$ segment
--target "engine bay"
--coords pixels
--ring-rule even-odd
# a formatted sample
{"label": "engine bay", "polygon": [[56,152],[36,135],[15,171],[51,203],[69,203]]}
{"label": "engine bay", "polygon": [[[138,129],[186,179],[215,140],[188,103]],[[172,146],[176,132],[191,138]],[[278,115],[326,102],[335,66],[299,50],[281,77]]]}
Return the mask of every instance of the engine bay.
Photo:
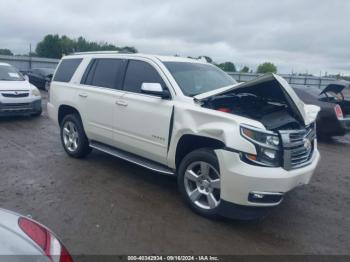
{"label": "engine bay", "polygon": [[237,115],[260,121],[268,130],[280,130],[301,129],[303,126],[303,122],[299,115],[295,111],[281,89],[273,86],[274,85],[265,85],[260,87],[240,88],[221,95],[213,96],[204,101],[202,105],[204,107],[223,112]]}

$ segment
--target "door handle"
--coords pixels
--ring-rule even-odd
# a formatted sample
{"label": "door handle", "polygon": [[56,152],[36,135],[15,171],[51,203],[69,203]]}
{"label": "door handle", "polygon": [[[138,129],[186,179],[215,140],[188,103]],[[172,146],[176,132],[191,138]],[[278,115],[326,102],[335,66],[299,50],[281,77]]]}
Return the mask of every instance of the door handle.
{"label": "door handle", "polygon": [[88,96],[88,94],[86,93],[79,93],[79,96],[83,98],[89,97]]}
{"label": "door handle", "polygon": [[117,99],[116,104],[122,106],[127,106],[128,104],[126,101],[122,100],[118,100]]}

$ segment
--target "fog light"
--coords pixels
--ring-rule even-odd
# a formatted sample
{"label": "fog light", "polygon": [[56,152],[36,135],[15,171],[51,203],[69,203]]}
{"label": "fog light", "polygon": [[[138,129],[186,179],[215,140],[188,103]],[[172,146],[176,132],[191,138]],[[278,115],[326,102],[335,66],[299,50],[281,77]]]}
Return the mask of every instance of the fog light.
{"label": "fog light", "polygon": [[262,151],[264,154],[265,155],[269,158],[271,159],[275,159],[276,157],[276,152],[275,150],[267,149],[262,149]]}
{"label": "fog light", "polygon": [[283,193],[267,192],[250,192],[248,196],[248,200],[249,202],[258,203],[275,204],[280,203],[283,199]]}
{"label": "fog light", "polygon": [[261,199],[265,196],[263,194],[253,193],[253,198]]}

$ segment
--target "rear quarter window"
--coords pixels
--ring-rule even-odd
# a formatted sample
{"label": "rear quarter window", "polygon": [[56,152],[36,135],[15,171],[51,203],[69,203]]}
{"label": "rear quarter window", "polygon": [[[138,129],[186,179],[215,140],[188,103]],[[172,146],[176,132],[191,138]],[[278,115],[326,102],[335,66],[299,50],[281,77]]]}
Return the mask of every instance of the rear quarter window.
{"label": "rear quarter window", "polygon": [[83,84],[102,87],[116,89],[120,88],[117,81],[120,76],[124,61],[122,59],[102,58],[100,59],[94,59],[87,68],[83,76],[81,83]]}
{"label": "rear quarter window", "polygon": [[53,81],[64,82],[69,82],[71,79],[76,70],[80,64],[82,60],[83,59],[64,59],[60,64],[54,77]]}

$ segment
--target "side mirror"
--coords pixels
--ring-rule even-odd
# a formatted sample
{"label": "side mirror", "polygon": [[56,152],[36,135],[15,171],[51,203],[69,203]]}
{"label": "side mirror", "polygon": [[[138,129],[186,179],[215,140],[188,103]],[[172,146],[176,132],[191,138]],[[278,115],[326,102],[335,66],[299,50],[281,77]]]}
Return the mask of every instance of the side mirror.
{"label": "side mirror", "polygon": [[164,90],[161,85],[162,84],[156,83],[142,83],[141,90],[143,93],[148,94],[155,95],[160,97],[164,99],[166,99],[170,98],[170,94],[168,90]]}
{"label": "side mirror", "polygon": [[25,81],[29,81],[29,78],[27,74],[25,74],[24,77]]}

